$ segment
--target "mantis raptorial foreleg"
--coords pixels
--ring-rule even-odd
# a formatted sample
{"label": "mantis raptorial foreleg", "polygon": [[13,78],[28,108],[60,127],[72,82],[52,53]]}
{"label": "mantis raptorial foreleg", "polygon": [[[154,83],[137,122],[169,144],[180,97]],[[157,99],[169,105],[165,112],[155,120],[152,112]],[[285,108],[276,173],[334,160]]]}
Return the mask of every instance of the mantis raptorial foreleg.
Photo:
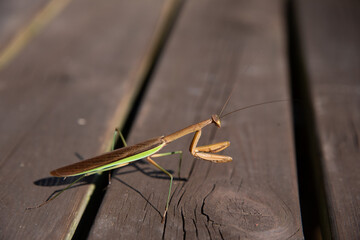
{"label": "mantis raptorial foreleg", "polygon": [[230,156],[219,155],[217,154],[212,154],[221,151],[227,148],[230,144],[230,142],[228,141],[218,143],[202,146],[197,147],[197,145],[201,136],[201,130],[199,130],[195,132],[195,133],[189,149],[191,154],[195,157],[214,162],[219,163],[228,162],[233,160]]}

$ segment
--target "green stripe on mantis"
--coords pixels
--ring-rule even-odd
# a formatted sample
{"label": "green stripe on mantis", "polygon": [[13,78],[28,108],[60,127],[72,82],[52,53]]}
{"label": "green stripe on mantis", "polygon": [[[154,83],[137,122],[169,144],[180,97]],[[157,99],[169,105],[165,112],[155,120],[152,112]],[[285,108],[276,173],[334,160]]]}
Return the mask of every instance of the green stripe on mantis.
{"label": "green stripe on mantis", "polygon": [[117,168],[118,165],[121,165],[142,159],[152,155],[153,154],[159,151],[165,144],[166,143],[163,143],[158,146],[149,150],[134,155],[129,157],[125,158],[119,160],[90,170],[82,172],[73,176],[81,175],[85,174],[90,175],[95,173],[99,173],[105,171]]}

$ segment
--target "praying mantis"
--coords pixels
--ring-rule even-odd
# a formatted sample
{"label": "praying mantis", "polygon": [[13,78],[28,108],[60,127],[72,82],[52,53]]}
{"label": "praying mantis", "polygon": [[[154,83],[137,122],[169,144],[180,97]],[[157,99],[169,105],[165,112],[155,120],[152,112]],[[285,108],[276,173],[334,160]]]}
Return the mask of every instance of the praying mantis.
{"label": "praying mantis", "polygon": [[[168,210],[173,180],[173,175],[154,161],[153,158],[166,156],[174,154],[180,154],[179,168],[180,168],[182,159],[182,151],[176,151],[164,153],[157,153],[163,148],[170,143],[188,134],[195,133],[189,148],[190,153],[196,158],[209,161],[215,163],[224,163],[232,161],[232,157],[218,154],[215,154],[230,146],[230,142],[226,141],[202,146],[197,146],[202,133],[202,129],[209,125],[213,124],[220,129],[221,125],[221,119],[234,113],[245,109],[276,102],[289,101],[287,100],[276,100],[250,105],[230,112],[223,115],[222,114],[230,99],[230,94],[219,114],[213,114],[210,118],[184,128],[168,135],[154,138],[131,146],[127,146],[126,142],[120,131],[116,129],[112,146],[112,151],[106,153],[83,161],[59,168],[50,172],[51,176],[59,177],[82,176],[77,179],[55,195],[39,205],[28,209],[38,208],[48,203],[53,200],[80,180],[90,175],[104,172],[125,166],[132,162],[146,158],[148,162],[169,176],[170,182],[165,208],[161,222],[164,222]],[[118,134],[122,140],[125,147],[114,150],[115,140]]]}

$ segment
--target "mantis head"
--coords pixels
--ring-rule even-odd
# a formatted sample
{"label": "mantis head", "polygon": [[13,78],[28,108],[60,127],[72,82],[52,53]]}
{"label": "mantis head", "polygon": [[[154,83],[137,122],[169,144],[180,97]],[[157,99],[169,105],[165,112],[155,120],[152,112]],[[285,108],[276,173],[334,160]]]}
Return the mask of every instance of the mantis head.
{"label": "mantis head", "polygon": [[215,114],[211,116],[213,122],[219,129],[221,126],[220,117],[217,115]]}

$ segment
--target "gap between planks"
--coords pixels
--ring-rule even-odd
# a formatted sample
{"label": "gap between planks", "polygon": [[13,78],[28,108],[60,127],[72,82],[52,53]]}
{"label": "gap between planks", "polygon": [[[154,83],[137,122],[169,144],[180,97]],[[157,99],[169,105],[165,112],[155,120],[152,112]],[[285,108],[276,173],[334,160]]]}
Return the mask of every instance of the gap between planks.
{"label": "gap between planks", "polygon": [[[105,139],[110,139],[106,142],[106,146],[102,146],[102,149],[110,150],[112,143],[112,131],[116,127],[126,132],[130,129],[137,110],[142,99],[147,86],[150,81],[153,71],[156,67],[159,58],[168,38],[183,4],[184,0],[172,0],[165,2],[152,38],[138,68],[135,68],[130,75],[132,85],[126,95],[122,98],[121,103],[115,111],[113,118],[110,121],[108,134],[105,135]],[[79,222],[74,221],[66,239],[76,238],[74,239],[86,238],[91,228],[103,198],[106,193],[106,189],[104,192],[104,181],[106,187],[108,183],[105,181],[108,177],[107,173],[99,176],[95,183],[95,188],[90,188],[85,197],[87,201],[83,203],[87,205],[82,213],[82,216]],[[90,215],[92,219],[88,219]],[[91,198],[86,197],[91,195]],[[90,202],[94,199],[94,202]]]}

